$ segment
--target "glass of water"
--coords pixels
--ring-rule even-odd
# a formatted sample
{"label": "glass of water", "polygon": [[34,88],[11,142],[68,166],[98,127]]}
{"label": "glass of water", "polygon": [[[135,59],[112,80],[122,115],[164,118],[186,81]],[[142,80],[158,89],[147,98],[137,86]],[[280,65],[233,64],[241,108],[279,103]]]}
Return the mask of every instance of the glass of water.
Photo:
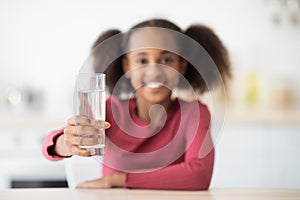
{"label": "glass of water", "polygon": [[[93,156],[94,155],[103,156],[104,152],[105,142],[105,105],[106,101],[105,92],[105,74],[101,73],[82,73],[77,76],[76,81],[75,91],[73,104],[75,115],[79,116],[83,118],[89,122],[88,125],[82,126],[76,126],[82,144],[81,148],[85,148],[89,150]],[[77,125],[81,125],[80,122],[76,122]]]}

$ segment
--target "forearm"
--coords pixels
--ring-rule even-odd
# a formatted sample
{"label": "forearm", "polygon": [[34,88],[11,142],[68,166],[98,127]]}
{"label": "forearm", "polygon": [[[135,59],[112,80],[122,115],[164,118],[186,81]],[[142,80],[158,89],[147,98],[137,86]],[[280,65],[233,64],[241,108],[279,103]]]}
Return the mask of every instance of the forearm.
{"label": "forearm", "polygon": [[125,187],[133,188],[156,189],[161,189],[184,190],[204,190],[208,189],[210,182],[212,174],[213,162],[204,163],[199,160],[198,161],[194,161],[186,162],[174,165],[169,166],[155,171],[142,173],[128,173]]}

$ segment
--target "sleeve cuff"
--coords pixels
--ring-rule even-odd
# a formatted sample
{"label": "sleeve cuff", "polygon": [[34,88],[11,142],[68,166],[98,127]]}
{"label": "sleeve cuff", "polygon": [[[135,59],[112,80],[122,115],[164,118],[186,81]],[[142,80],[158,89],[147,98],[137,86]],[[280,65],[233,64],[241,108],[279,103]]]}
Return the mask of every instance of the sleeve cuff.
{"label": "sleeve cuff", "polygon": [[46,137],[42,146],[42,153],[45,158],[49,160],[54,161],[62,160],[64,157],[59,156],[55,154],[54,153],[54,152],[50,149],[54,147],[54,142],[57,138],[59,135],[63,134],[63,129],[55,131],[52,132]]}

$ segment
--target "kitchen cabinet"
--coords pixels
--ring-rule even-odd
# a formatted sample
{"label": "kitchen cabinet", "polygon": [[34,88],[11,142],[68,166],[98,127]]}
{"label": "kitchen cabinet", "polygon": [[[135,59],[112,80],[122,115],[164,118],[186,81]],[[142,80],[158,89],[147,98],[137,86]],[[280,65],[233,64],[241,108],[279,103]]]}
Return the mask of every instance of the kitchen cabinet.
{"label": "kitchen cabinet", "polygon": [[300,125],[285,125],[279,124],[275,125],[265,124],[238,124],[233,125],[225,124],[224,129],[222,133],[216,142],[215,150],[215,163],[213,177],[211,185],[212,188],[233,188],[231,187],[256,188],[300,188],[300,176],[299,172],[300,166],[300,162],[299,158],[300,152]]}
{"label": "kitchen cabinet", "polygon": [[39,182],[42,183],[54,181],[58,181],[62,182],[66,180],[65,174],[64,163],[62,162],[51,162],[42,157],[41,150],[42,141],[49,131],[53,129],[52,125],[57,125],[61,122],[48,121],[44,119],[35,119],[23,118],[21,119],[0,119],[0,135],[1,139],[0,152],[0,189],[7,188],[20,185],[22,183],[34,184]]}

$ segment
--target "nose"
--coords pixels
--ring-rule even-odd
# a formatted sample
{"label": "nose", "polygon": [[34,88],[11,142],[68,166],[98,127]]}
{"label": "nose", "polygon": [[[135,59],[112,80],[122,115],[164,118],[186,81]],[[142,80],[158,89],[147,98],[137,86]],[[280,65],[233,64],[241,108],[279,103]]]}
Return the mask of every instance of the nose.
{"label": "nose", "polygon": [[145,67],[145,76],[147,80],[152,81],[162,81],[163,79],[163,73],[162,66],[161,66],[158,64],[149,64],[149,65]]}

